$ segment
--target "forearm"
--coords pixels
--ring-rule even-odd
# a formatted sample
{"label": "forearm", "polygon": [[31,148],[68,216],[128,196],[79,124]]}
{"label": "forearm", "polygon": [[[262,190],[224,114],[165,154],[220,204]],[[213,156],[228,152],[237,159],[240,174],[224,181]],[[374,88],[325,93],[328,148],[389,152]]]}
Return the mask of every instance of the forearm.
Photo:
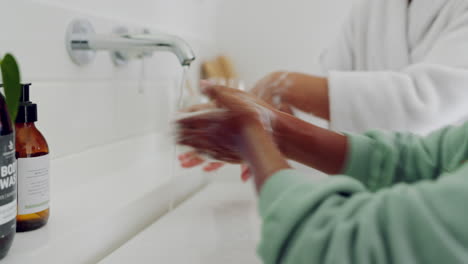
{"label": "forearm", "polygon": [[337,174],[341,172],[344,166],[348,149],[348,140],[346,136],[316,126],[284,113],[279,113],[275,125],[274,137],[282,152],[286,157],[329,174]]}
{"label": "forearm", "polygon": [[330,111],[328,91],[328,79],[300,73],[288,73],[287,79],[289,84],[282,94],[282,102],[295,107],[305,112],[311,113],[321,118],[328,120],[330,119]]}
{"label": "forearm", "polygon": [[249,125],[244,128],[243,131],[245,141],[243,151],[242,149],[243,158],[248,164],[253,173],[257,191],[260,191],[263,185],[271,175],[280,170],[290,168],[287,162],[269,134],[264,129],[261,125]]}

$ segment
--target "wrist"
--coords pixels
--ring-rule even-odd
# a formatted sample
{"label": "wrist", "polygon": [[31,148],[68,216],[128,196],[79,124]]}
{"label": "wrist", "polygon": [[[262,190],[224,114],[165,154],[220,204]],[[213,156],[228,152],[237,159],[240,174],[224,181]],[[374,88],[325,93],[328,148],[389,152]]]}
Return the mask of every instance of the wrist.
{"label": "wrist", "polygon": [[265,129],[263,124],[259,122],[247,122],[242,128],[240,132],[243,142],[240,142],[242,151],[241,152],[242,157],[244,160],[248,159],[249,154],[256,151],[258,141],[268,142],[268,144],[270,140],[272,142],[274,141],[270,133]]}
{"label": "wrist", "polygon": [[288,80],[293,84],[290,89],[285,89],[281,96],[283,103],[293,106],[305,112],[310,113],[324,119],[329,120],[330,118],[328,82],[327,78],[320,77],[297,73],[292,73],[288,75]]}
{"label": "wrist", "polygon": [[289,159],[291,159],[290,150],[290,145],[291,141],[288,139],[297,137],[298,130],[295,128],[301,120],[289,114],[282,112],[278,112],[274,125],[273,129],[272,136],[282,154],[286,156]]}
{"label": "wrist", "polygon": [[274,140],[270,132],[265,130],[265,129],[261,123],[255,123],[244,127],[242,130],[242,137],[245,141],[242,144],[241,154],[243,159],[249,166],[253,173],[257,190],[260,190],[263,185],[271,175],[280,170],[290,168]]}
{"label": "wrist", "polygon": [[341,172],[344,165],[348,151],[348,146],[347,137],[341,134],[313,125],[295,117],[284,113],[279,113],[273,135],[274,139],[283,155],[287,158],[312,167],[328,174],[337,174]]}

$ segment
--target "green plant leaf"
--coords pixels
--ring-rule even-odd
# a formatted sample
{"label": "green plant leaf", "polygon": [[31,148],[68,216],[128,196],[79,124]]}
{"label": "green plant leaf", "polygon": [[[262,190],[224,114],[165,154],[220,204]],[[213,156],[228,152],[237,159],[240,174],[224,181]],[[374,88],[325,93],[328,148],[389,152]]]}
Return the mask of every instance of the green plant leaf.
{"label": "green plant leaf", "polygon": [[18,109],[21,92],[20,75],[19,68],[15,59],[11,54],[6,54],[0,64],[3,82],[5,97],[8,110],[12,123],[15,122]]}

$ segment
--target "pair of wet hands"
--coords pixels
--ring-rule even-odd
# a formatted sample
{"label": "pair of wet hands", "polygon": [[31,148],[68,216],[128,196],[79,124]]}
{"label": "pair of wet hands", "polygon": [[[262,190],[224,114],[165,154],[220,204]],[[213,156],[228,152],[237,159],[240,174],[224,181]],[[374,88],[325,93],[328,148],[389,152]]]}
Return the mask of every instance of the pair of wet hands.
{"label": "pair of wet hands", "polygon": [[[284,112],[292,112],[288,106],[278,102],[277,98],[278,91],[285,88],[278,85],[282,83],[278,79],[284,80],[285,75],[271,74],[258,82],[251,91],[248,96],[248,97],[252,96],[257,98],[269,108],[277,109]],[[178,158],[182,168],[191,168],[203,165],[203,170],[207,172],[212,172],[217,170],[224,166],[225,163],[220,161],[212,162],[208,162],[201,156],[197,150],[178,155]],[[204,105],[196,105],[184,110],[184,112],[195,112],[217,107],[213,100],[212,102]],[[251,171],[247,165],[241,164],[241,179],[246,182],[251,176]],[[214,85],[211,83],[203,80],[200,84],[202,90]],[[243,92],[239,92],[241,96]]]}

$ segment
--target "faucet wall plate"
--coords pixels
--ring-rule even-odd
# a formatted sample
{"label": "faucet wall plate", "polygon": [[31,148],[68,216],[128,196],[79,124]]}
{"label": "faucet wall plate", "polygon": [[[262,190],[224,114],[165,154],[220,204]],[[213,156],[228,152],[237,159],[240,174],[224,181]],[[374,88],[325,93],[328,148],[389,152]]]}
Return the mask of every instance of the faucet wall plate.
{"label": "faucet wall plate", "polygon": [[89,64],[94,60],[96,52],[95,50],[80,50],[72,49],[72,40],[81,39],[86,39],[87,36],[95,34],[94,28],[89,21],[81,19],[76,19],[71,22],[68,27],[66,34],[66,47],[69,55],[74,63],[78,65],[85,65]]}

